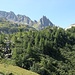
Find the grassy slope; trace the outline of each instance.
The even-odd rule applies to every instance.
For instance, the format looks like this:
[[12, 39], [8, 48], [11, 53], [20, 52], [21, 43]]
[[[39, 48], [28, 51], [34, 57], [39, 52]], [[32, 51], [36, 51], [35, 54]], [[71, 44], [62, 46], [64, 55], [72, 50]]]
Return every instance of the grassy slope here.
[[4, 64], [0, 64], [0, 72], [2, 72], [6, 74], [7, 73], [13, 73], [15, 75], [40, 75], [33, 72], [26, 70], [16, 66], [8, 65]]

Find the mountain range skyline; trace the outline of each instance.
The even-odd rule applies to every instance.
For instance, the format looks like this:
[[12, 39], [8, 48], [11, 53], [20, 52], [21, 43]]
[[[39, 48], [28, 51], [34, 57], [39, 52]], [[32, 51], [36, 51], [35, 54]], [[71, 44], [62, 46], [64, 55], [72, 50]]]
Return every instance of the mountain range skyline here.
[[[28, 16], [27, 16], [24, 14], [16, 14], [12, 11], [6, 12], [8, 11], [1, 11], [0, 9], [0, 18], [4, 18], [8, 21], [20, 24], [23, 24], [28, 25], [38, 30], [39, 29], [40, 29], [44, 28], [48, 26], [54, 26], [61, 27], [59, 26], [58, 26], [51, 21], [50, 20], [49, 18], [43, 15], [40, 19], [39, 17], [39, 20], [35, 20], [37, 19], [33, 20]], [[75, 26], [75, 23], [73, 23], [69, 25], [65, 28], [63, 29], [67, 29], [73, 27], [71, 26]]]
[[0, 11], [0, 18], [2, 18], [6, 19], [6, 20], [14, 23], [23, 24], [33, 27], [36, 29], [40, 29], [44, 28], [48, 26], [54, 26], [54, 24], [45, 16], [43, 16], [43, 17], [38, 20], [40, 21], [34, 20], [34, 21], [29, 18], [28, 16], [19, 14], [16, 15], [13, 11], [8, 12], [4, 11]]
[[14, 14], [19, 14], [17, 13], [22, 14], [24, 14], [28, 16], [33, 20], [40, 20], [38, 19], [42, 17], [42, 15], [44, 15], [49, 18], [52, 22], [58, 26], [65, 28], [69, 26], [70, 24], [75, 23], [75, 18], [74, 20], [75, 16], [75, 9], [74, 11], [75, 7], [74, 9], [75, 5], [75, 0], [40, 0], [42, 1], [38, 0], [34, 1], [36, 0], [10, 0], [12, 1], [8, 0], [2, 0], [0, 3], [0, 10], [9, 11], [7, 12], [12, 11], [16, 13]]

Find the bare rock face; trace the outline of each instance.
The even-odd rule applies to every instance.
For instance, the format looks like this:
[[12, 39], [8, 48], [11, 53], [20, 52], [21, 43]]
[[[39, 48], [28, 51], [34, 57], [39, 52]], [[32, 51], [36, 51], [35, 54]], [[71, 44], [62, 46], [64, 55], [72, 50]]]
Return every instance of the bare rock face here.
[[18, 14], [19, 15], [15, 15], [15, 13], [11, 11], [10, 12], [0, 11], [0, 18], [5, 18], [9, 21], [10, 21], [23, 24], [32, 25], [33, 23], [33, 21], [28, 17], [27, 16]]
[[16, 21], [17, 19], [16, 14], [15, 16], [14, 12], [10, 11], [11, 12], [0, 11], [0, 17], [3, 18], [1, 17], [5, 18], [10, 21]]
[[44, 16], [38, 21], [35, 20], [33, 21], [28, 17], [27, 16], [18, 14], [19, 15], [15, 15], [15, 13], [11, 11], [9, 12], [4, 11], [0, 11], [0, 18], [4, 18], [8, 20], [9, 21], [16, 22], [14, 23], [19, 23], [31, 26], [33, 26], [33, 28], [35, 24], [36, 26], [35, 27], [37, 27], [39, 29], [41, 29], [47, 26], [53, 26], [53, 23], [45, 16]]
[[28, 17], [27, 16], [18, 14], [17, 17], [17, 22], [19, 22], [23, 24], [25, 24], [31, 26], [33, 25], [33, 21]]
[[38, 29], [42, 29], [48, 26], [54, 26], [54, 24], [45, 16], [44, 16], [38, 21], [37, 25], [38, 23]]
[[40, 19], [40, 24], [44, 26], [53, 26], [52, 22], [48, 19], [46, 18], [48, 17], [44, 16]]

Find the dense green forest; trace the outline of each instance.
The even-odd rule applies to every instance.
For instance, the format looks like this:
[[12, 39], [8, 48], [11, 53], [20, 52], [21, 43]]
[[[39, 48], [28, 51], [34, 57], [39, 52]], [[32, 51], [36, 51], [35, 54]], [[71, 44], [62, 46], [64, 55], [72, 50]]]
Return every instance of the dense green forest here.
[[[41, 75], [75, 75], [75, 27], [73, 27], [69, 29], [65, 30], [66, 29], [55, 27], [55, 26], [53, 27], [48, 27], [39, 31], [31, 29], [26, 31], [22, 28], [24, 27], [19, 27], [17, 32], [14, 33], [14, 32], [10, 34], [6, 34], [1, 32], [0, 35], [0, 59], [1, 63], [2, 61], [8, 61], [8, 59], [11, 63], [13, 61], [15, 64], [16, 65], [23, 68], [27, 69], [40, 74]], [[2, 62], [4, 63], [6, 62]]]

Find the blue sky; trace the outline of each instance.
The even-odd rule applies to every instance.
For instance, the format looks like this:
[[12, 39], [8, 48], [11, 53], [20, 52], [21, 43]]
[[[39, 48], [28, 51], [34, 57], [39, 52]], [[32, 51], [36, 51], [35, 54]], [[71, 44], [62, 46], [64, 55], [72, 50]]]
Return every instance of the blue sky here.
[[70, 25], [71, 24], [75, 23], [75, 0], [1, 0], [0, 3], [0, 10], [10, 12], [8, 11], [12, 11], [16, 14], [21, 14], [25, 15], [29, 17], [33, 20], [39, 20], [44, 14], [46, 16], [56, 25], [64, 28]]

